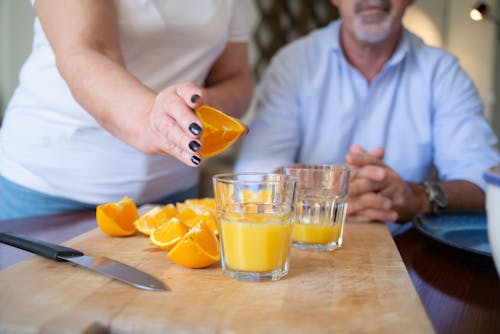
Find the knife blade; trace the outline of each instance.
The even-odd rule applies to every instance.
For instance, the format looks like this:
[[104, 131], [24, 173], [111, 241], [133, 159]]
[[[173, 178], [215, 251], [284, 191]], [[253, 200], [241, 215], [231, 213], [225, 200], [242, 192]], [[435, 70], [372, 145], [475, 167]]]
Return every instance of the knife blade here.
[[88, 256], [78, 250], [36, 239], [20, 234], [9, 232], [2, 232], [0, 235], [0, 242], [53, 260], [71, 262], [78, 265], [120, 281], [145, 290], [168, 291], [169, 289], [165, 284], [152, 276], [137, 269], [117, 261], [101, 256]]

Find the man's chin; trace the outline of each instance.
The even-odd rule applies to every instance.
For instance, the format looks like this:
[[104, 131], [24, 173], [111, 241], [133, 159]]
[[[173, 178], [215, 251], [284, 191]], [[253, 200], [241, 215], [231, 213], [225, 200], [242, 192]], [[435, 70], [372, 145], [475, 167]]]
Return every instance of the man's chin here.
[[360, 20], [354, 24], [354, 30], [357, 40], [368, 43], [378, 43], [388, 38], [391, 32], [391, 25], [392, 21], [386, 18], [385, 20], [376, 22], [370, 23]]

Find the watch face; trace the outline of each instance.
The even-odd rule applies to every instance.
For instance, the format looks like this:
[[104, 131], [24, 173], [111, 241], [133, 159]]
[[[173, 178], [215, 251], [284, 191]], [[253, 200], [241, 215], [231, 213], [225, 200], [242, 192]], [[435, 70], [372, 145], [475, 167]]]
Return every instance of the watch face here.
[[436, 186], [436, 194], [435, 201], [438, 206], [442, 208], [446, 207], [448, 203], [447, 195], [446, 194], [442, 188], [438, 185], [434, 185]]
[[441, 208], [445, 208], [446, 207], [448, 203], [448, 199], [446, 194], [442, 188], [442, 187], [435, 183], [426, 182], [424, 185], [430, 202], [436, 205]]

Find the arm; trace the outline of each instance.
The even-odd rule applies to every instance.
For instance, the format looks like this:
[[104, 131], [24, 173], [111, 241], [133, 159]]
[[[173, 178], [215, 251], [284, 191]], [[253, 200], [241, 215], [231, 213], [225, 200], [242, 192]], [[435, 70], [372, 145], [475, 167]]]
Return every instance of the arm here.
[[205, 82], [206, 87], [205, 94], [205, 103], [215, 106], [227, 113], [239, 118], [246, 112], [252, 95], [253, 83], [248, 66], [248, 50], [247, 43], [228, 43], [224, 51], [212, 68]]
[[273, 59], [260, 83], [256, 96], [255, 115], [250, 126], [250, 131], [244, 138], [238, 158], [235, 165], [235, 171], [241, 172], [248, 171], [261, 171], [272, 172], [284, 165], [295, 162], [300, 145], [300, 94], [303, 90], [299, 86], [303, 81], [301, 54], [300, 50], [292, 49], [288, 51], [282, 49]]
[[[67, 83], [74, 97], [86, 111], [92, 115], [100, 125], [122, 141], [147, 154], [171, 154], [189, 166], [197, 165], [194, 152], [189, 149], [189, 143], [197, 138], [188, 129], [191, 124], [200, 122], [191, 110], [203, 102], [203, 91], [193, 84], [187, 83], [168, 87], [158, 94], [144, 85], [125, 69], [120, 47], [118, 35], [114, 0], [68, 0], [63, 2], [52, 0], [38, 0], [35, 5], [35, 10], [56, 57], [56, 64], [61, 75]], [[191, 102], [191, 97], [195, 94], [202, 96], [196, 103]]]

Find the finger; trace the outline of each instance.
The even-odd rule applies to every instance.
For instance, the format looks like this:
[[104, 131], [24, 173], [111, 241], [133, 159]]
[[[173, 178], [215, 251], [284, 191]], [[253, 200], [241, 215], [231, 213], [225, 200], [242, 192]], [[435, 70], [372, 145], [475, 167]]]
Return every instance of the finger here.
[[367, 193], [360, 196], [350, 197], [349, 198], [348, 212], [352, 212], [353, 213], [361, 211], [367, 209], [371, 208], [372, 209], [389, 211], [392, 205], [392, 201], [388, 198], [377, 193]]
[[361, 147], [361, 146], [357, 144], [354, 144], [350, 146], [350, 151], [351, 153], [360, 154], [365, 154], [368, 152]]
[[[196, 165], [200, 163], [200, 160], [196, 153], [198, 152], [201, 146], [200, 142], [186, 135], [186, 133], [180, 128], [178, 123], [173, 118], [166, 114], [154, 114], [151, 120], [151, 127], [155, 134], [155, 138], [158, 138], [158, 145], [161, 152], [172, 155], [189, 165]], [[196, 155], [196, 159], [192, 157]]]
[[377, 147], [373, 149], [368, 153], [371, 155], [381, 160], [382, 160], [385, 154], [384, 148], [382, 147]]
[[368, 166], [361, 167], [356, 170], [355, 175], [352, 180], [355, 180], [361, 178], [366, 178], [374, 181], [378, 181], [378, 182], [382, 181], [386, 178], [387, 174], [387, 172], [385, 168], [381, 166], [368, 165]]
[[383, 165], [384, 163], [378, 158], [367, 153], [348, 153], [346, 156], [346, 160], [348, 164], [355, 166], [376, 165]]
[[157, 98], [161, 107], [161, 111], [175, 120], [184, 133], [192, 138], [196, 138], [202, 132], [202, 126], [200, 120], [196, 116], [188, 104], [187, 105], [182, 97], [177, 94], [174, 86], [172, 88], [162, 91]]
[[176, 90], [176, 94], [181, 97], [184, 101], [190, 108], [194, 109], [202, 105], [205, 99], [204, 92], [201, 88], [190, 82], [180, 83], [182, 84], [175, 85]]
[[359, 196], [366, 193], [371, 193], [376, 191], [375, 189], [377, 181], [372, 180], [367, 178], [356, 178], [351, 181], [349, 187], [349, 195], [352, 196]]
[[169, 154], [176, 158], [188, 166], [192, 167], [196, 167], [200, 165], [202, 159], [198, 155], [188, 151], [177, 145], [172, 141], [165, 138], [161, 143], [161, 147], [165, 150], [164, 152]]
[[352, 216], [348, 216], [346, 219], [346, 223], [350, 224], [355, 223], [364, 223], [369, 222], [371, 221], [369, 217], [362, 216], [358, 215], [354, 215]]
[[396, 221], [398, 217], [397, 212], [393, 211], [386, 211], [371, 209], [367, 209], [359, 212], [349, 217], [349, 222], [378, 221], [384, 222], [389, 221]]

